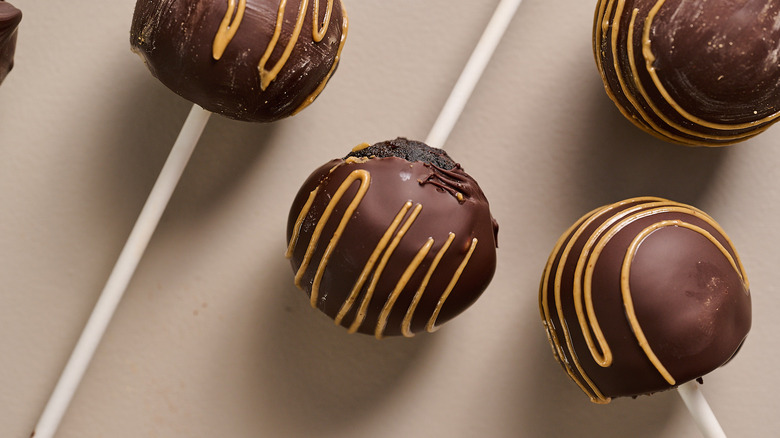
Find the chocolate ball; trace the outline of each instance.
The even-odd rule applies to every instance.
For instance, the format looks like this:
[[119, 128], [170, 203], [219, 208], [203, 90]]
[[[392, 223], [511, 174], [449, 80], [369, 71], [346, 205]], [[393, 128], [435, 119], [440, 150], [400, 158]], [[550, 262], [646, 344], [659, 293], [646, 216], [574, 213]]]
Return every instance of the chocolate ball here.
[[295, 274], [295, 284], [309, 295], [311, 304], [352, 332], [372, 334], [378, 338], [396, 335], [412, 336], [417, 332], [434, 330], [460, 313], [476, 301], [492, 279], [496, 264], [497, 224], [490, 214], [488, 202], [478, 184], [443, 151], [418, 142], [401, 139], [356, 147], [346, 158], [329, 161], [313, 172], [303, 184], [292, 205], [287, 226], [288, 256]]
[[605, 403], [615, 397], [648, 394], [671, 388], [704, 375], [728, 362], [740, 348], [751, 327], [751, 299], [747, 277], [736, 251], [721, 227], [707, 214], [691, 206], [662, 199], [645, 197], [630, 199], [595, 209], [581, 218], [560, 237], [548, 260], [540, 286], [540, 311], [554, 355], [573, 381], [596, 403]]
[[210, 111], [235, 119], [247, 121], [269, 122], [295, 114], [315, 100], [335, 70], [347, 35], [348, 20], [340, 0], [137, 0], [131, 28], [131, 46], [144, 60], [151, 73], [174, 92]]
[[1, 84], [13, 67], [17, 35], [17, 29], [22, 17], [21, 11], [5, 1], [0, 0], [0, 82]]
[[698, 1], [668, 0], [638, 0], [614, 1], [600, 0], [596, 8], [593, 32], [594, 53], [607, 93], [626, 118], [642, 129], [661, 139], [685, 145], [719, 146], [741, 141], [763, 132], [780, 117], [780, 25], [780, 0], [720, 0]]

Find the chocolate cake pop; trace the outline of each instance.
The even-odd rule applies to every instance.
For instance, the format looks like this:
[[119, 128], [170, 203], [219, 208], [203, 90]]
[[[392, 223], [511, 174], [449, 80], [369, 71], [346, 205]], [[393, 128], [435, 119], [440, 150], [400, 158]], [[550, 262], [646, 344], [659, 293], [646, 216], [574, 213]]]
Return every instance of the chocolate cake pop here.
[[710, 216], [691, 206], [657, 198], [635, 198], [598, 208], [585, 215], [560, 237], [546, 265], [540, 288], [540, 311], [555, 356], [573, 381], [595, 402], [604, 403], [615, 397], [647, 394], [671, 388], [700, 377], [725, 364], [736, 354], [748, 333], [751, 323], [751, 300], [747, 277], [736, 251], [723, 230]]
[[0, 0], [0, 82], [1, 84], [13, 67], [17, 35], [17, 29], [22, 17], [21, 11], [7, 2]]
[[238, 120], [268, 122], [289, 116], [301, 110], [316, 99], [335, 70], [347, 35], [348, 21], [341, 0], [138, 0], [131, 27], [131, 47], [142, 56], [153, 75], [174, 92], [210, 111]]
[[608, 94], [626, 117], [637, 126], [661, 139], [682, 144], [715, 146], [740, 142], [763, 131], [780, 118], [780, 0], [720, 0], [698, 1], [666, 0], [637, 0], [615, 1], [600, 0], [597, 5], [593, 30], [593, 42], [596, 62]]
[[432, 331], [470, 306], [481, 294], [492, 278], [496, 263], [497, 224], [490, 214], [488, 201], [475, 181], [442, 150], [402, 138], [390, 141], [356, 147], [346, 158], [332, 160], [314, 171], [304, 183], [292, 205], [287, 225], [288, 253], [295, 274], [295, 284], [309, 294], [311, 305], [318, 308], [350, 331], [373, 334], [378, 338], [388, 335], [410, 336], [424, 330]]

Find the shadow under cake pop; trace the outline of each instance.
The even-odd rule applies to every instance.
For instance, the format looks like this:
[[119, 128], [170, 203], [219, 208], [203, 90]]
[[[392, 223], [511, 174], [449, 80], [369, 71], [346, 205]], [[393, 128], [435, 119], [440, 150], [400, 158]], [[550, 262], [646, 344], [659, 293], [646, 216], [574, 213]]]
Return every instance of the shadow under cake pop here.
[[[146, 198], [163, 164], [177, 134], [178, 128], [190, 105], [160, 85], [153, 84], [146, 71], [138, 67], [135, 74], [128, 75], [122, 86], [115, 90], [116, 105], [112, 106], [113, 114], [106, 115], [106, 123], [113, 128], [106, 131], [100, 142], [107, 146], [93, 157], [94, 161], [102, 164], [97, 167], [104, 171], [100, 184], [95, 184], [95, 194], [99, 200], [106, 199], [115, 218], [122, 218], [127, 220], [126, 230], [131, 226]], [[138, 108], [147, 108], [140, 112]]]
[[[529, 359], [528, 374], [518, 375], [516, 395], [535, 400], [535, 409], [515, 412], [518, 428], [529, 431], [527, 436], [550, 437], [624, 437], [649, 438], [659, 436], [666, 426], [674, 417], [678, 400], [674, 393], [659, 393], [651, 397], [640, 397], [636, 399], [618, 399], [607, 405], [598, 405], [583, 401], [581, 391], [572, 384], [550, 353], [550, 347], [544, 335], [544, 329], [539, 323], [537, 335], [529, 342], [525, 338], [521, 347], [526, 351], [525, 358]], [[517, 404], [529, 405], [518, 400]]]
[[227, 198], [242, 181], [251, 174], [254, 167], [273, 147], [279, 125], [275, 123], [241, 123], [221, 117], [215, 117], [209, 123], [209, 129], [204, 132], [178, 187], [179, 196], [172, 199], [170, 208], [182, 208], [187, 210], [189, 216], [196, 218], [219, 211], [218, 207], [223, 200]]
[[[109, 162], [103, 167], [107, 174], [100, 186], [103, 197], [115, 200], [114, 206], [127, 211], [120, 216], [133, 220], [153, 184], [168, 154], [182, 119], [191, 105], [157, 83], [150, 87], [148, 82], [155, 82], [145, 71], [138, 69], [138, 74], [125, 84], [123, 96], [113, 118], [124, 122], [111, 124], [117, 128], [103, 141], [109, 146], [100, 160]], [[241, 123], [221, 117], [211, 119], [211, 128], [204, 133], [171, 200], [168, 210], [186, 210], [188, 220], [198, 219], [211, 212], [219, 211], [214, 206], [228, 196], [269, 148], [277, 128], [276, 124]], [[140, 107], [147, 108], [146, 112], [136, 110]]]
[[575, 150], [578, 155], [572, 159], [573, 182], [584, 205], [572, 216], [576, 216], [589, 206], [603, 204], [619, 199], [648, 194], [676, 199], [686, 203], [695, 204], [706, 195], [712, 181], [716, 178], [728, 155], [734, 153], [734, 148], [693, 148], [667, 143], [647, 135], [631, 124], [627, 124], [611, 102], [597, 86], [592, 88], [590, 105], [591, 129], [582, 135]]
[[287, 261], [277, 257], [271, 262], [279, 264], [273, 277], [261, 279], [265, 293], [271, 293], [273, 298], [264, 302], [263, 308], [257, 311], [258, 316], [271, 322], [263, 327], [273, 328], [258, 333], [257, 345], [246, 346], [263, 364], [256, 376], [257, 397], [268, 400], [267, 404], [277, 410], [270, 416], [278, 419], [279, 426], [291, 436], [334, 435], [353, 428], [357, 421], [381, 409], [384, 401], [402, 388], [404, 379], [430, 352], [437, 336], [420, 336], [410, 339], [395, 337], [380, 341], [368, 336], [345, 336], [344, 330], [325, 315], [310, 306], [305, 296], [290, 282]]

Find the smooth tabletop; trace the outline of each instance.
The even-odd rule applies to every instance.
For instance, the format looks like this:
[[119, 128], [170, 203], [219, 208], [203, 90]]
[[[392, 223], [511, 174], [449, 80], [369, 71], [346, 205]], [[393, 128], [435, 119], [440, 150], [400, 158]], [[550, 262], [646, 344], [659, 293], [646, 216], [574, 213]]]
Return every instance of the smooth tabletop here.
[[[306, 295], [295, 288], [286, 252], [285, 229], [289, 207], [301, 183], [317, 167], [359, 145], [399, 137], [424, 140], [498, 1], [344, 0], [351, 23], [340, 66], [319, 99], [298, 115], [272, 124], [251, 124], [213, 116], [63, 421], [57, 437], [517, 437], [696, 437], [698, 432], [678, 395], [673, 391], [600, 405], [592, 404], [554, 361], [539, 315], [537, 289], [546, 260], [560, 234], [583, 214], [596, 207], [633, 196], [661, 196], [700, 207], [716, 219], [730, 235], [749, 274], [753, 303], [753, 329], [733, 362], [704, 377], [703, 391], [729, 437], [774, 437], [780, 428], [776, 402], [780, 290], [773, 279], [780, 259], [780, 126], [746, 142], [718, 149], [690, 148], [661, 142], [626, 121], [606, 95], [594, 61], [591, 42], [595, 0], [524, 1], [444, 148], [479, 182], [500, 225], [497, 272], [478, 303], [437, 332], [403, 340], [351, 335], [309, 305]], [[0, 437], [29, 437], [191, 106], [154, 79], [129, 46], [129, 28], [135, 1], [12, 1], [24, 14], [19, 31], [15, 66], [0, 88]]]

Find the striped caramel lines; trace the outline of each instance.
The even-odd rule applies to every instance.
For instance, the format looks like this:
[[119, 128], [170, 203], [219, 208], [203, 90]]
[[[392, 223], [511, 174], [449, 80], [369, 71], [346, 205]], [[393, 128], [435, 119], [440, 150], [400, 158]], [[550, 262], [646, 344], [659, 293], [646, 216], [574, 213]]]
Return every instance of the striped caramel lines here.
[[[355, 317], [348, 329], [349, 333], [356, 333], [365, 320], [369, 305], [380, 279], [391, 256], [422, 211], [423, 206], [407, 201], [398, 212], [366, 261], [351, 290], [334, 319], [335, 325], [341, 325], [345, 317], [355, 305], [361, 292], [365, 287], [365, 293], [357, 308]], [[338, 243], [349, 220], [369, 189], [371, 178], [370, 173], [364, 169], [357, 169], [350, 173], [340, 185], [318, 220], [295, 278], [296, 287], [302, 288], [301, 280], [312, 262], [313, 256], [325, 226], [345, 192], [358, 180], [358, 191], [347, 207], [317, 267], [311, 288], [310, 305], [317, 307], [320, 284], [331, 254]], [[376, 339], [382, 339], [390, 315], [398, 299], [433, 247], [435, 240], [430, 236], [423, 244], [404, 270], [382, 307], [374, 332]], [[434, 256], [407, 309], [401, 324], [401, 332], [406, 337], [414, 336], [411, 326], [417, 307], [424, 295], [430, 280], [456, 236], [452, 231]], [[476, 247], [478, 239], [472, 238], [464, 257], [438, 300], [435, 308], [425, 325], [426, 331], [432, 332], [438, 329], [436, 323], [440, 312], [466, 267]], [[303, 222], [308, 214], [320, 189], [319, 185], [309, 195], [296, 220], [286, 254], [286, 258], [291, 258], [298, 243]], [[362, 159], [347, 159], [346, 164], [365, 161]]]
[[[607, 81], [603, 58], [607, 55], [602, 48], [601, 42], [606, 40], [609, 27], [610, 26], [609, 17], [606, 13], [605, 7], [612, 11], [613, 0], [600, 0], [595, 13], [594, 21], [593, 42], [594, 56], [598, 70], [603, 80], [606, 93], [611, 100], [617, 104], [616, 106], [623, 116], [639, 127], [643, 130], [659, 138], [664, 138], [647, 126], [645, 120], [637, 118], [627, 110], [624, 106], [620, 104], [619, 100]], [[629, 94], [622, 89], [624, 96], [630, 100]], [[616, 71], [619, 71], [617, 62], [615, 60]], [[632, 101], [633, 105], [636, 109], [637, 105]], [[619, 81], [622, 81], [618, 74]]]
[[[754, 136], [769, 128], [770, 123], [780, 117], [780, 111], [755, 121], [743, 123], [729, 124], [711, 122], [692, 114], [683, 108], [671, 95], [663, 84], [654, 66], [656, 57], [652, 49], [651, 29], [659, 9], [664, 5], [665, 0], [659, 0], [653, 5], [643, 23], [641, 39], [644, 67], [656, 88], [668, 105], [682, 117], [695, 125], [716, 130], [729, 131], [756, 128], [750, 131], [731, 135], [708, 134], [688, 128], [673, 121], [661, 111], [649, 95], [639, 78], [639, 68], [637, 64], [633, 44], [638, 8], [633, 8], [627, 34], [626, 50], [633, 85], [655, 115], [671, 128], [696, 138], [691, 139], [665, 129], [655, 123], [638, 102], [637, 98], [627, 89], [618, 59], [619, 52], [618, 37], [620, 19], [623, 14], [625, 0], [600, 0], [596, 13], [594, 36], [601, 34], [601, 39], [605, 40], [609, 37], [614, 70], [622, 93], [640, 117], [636, 118], [618, 104], [621, 112], [639, 127], [659, 138], [672, 140], [685, 145], [710, 145], [706, 140], [722, 141], [726, 144], [743, 140]], [[606, 74], [603, 68], [603, 53], [600, 49], [595, 52], [598, 69], [606, 83]], [[610, 88], [606, 86], [608, 94], [613, 101], [617, 102], [616, 96]]]
[[[672, 139], [679, 143], [691, 146], [698, 144], [689, 139], [675, 134], [661, 127], [647, 114], [634, 95], [627, 87], [618, 58], [618, 45], [620, 25], [620, 18], [623, 14], [625, 0], [618, 0], [615, 7], [615, 0], [604, 1], [599, 3], [596, 34], [602, 34], [601, 40], [609, 39], [614, 71], [620, 87], [620, 91], [635, 111], [640, 115], [638, 119], [619, 103], [617, 106], [623, 115], [645, 131], [660, 139]], [[632, 10], [632, 18], [629, 26], [626, 46], [631, 65], [635, 67], [633, 60], [633, 40], [634, 22], [638, 9]], [[643, 96], [648, 96], [639, 80], [637, 70], [632, 67], [633, 83]], [[606, 77], [601, 56], [597, 56], [597, 65], [602, 77]], [[609, 96], [613, 101], [618, 102], [617, 97], [610, 87], [605, 87]], [[661, 118], [666, 117], [659, 113], [648, 97], [647, 102]], [[609, 21], [610, 17], [604, 9], [606, 5], [607, 10], [615, 12], [611, 15], [613, 22]], [[700, 134], [693, 132], [687, 132], [692, 135], [699, 136]]]
[[[716, 230], [733, 251], [734, 246], [719, 224], [704, 212], [691, 206], [657, 198], [646, 197], [631, 199], [596, 209], [584, 216], [560, 237], [548, 261], [543, 277], [540, 295], [540, 310], [554, 354], [575, 383], [596, 403], [608, 403], [610, 399], [604, 396], [585, 372], [575, 352], [568, 326], [564, 319], [561, 295], [561, 286], [564, 267], [574, 245], [587, 227], [595, 221], [597, 217], [631, 203], [640, 203], [620, 211], [607, 219], [589, 236], [577, 260], [573, 280], [572, 296], [578, 324], [592, 358], [600, 367], [610, 367], [614, 357], [599, 324], [593, 305], [592, 280], [596, 263], [604, 248], [614, 236], [635, 221], [661, 213], [675, 212], [688, 214], [698, 218]], [[698, 233], [712, 243], [724, 256], [749, 289], [749, 283], [742, 264], [735, 251], [735, 256], [710, 232], [698, 226], [678, 219], [658, 221], [646, 227], [637, 234], [628, 247], [621, 266], [621, 292], [626, 318], [639, 346], [653, 366], [667, 383], [673, 386], [677, 382], [654, 353], [636, 316], [629, 281], [632, 264], [641, 243], [654, 231], [671, 226], [685, 228]], [[554, 279], [553, 291], [558, 323], [563, 333], [564, 343], [558, 336], [549, 306], [549, 282], [554, 261], [560, 253], [560, 257]]]
[[[292, 32], [280, 58], [270, 69], [265, 67], [278, 44], [284, 24], [284, 17], [287, 4], [287, 0], [280, 0], [273, 34], [258, 65], [258, 69], [261, 80], [261, 89], [266, 90], [270, 84], [279, 74], [289, 60], [295, 45], [301, 34], [309, 0], [301, 0]], [[227, 0], [228, 4], [226, 12], [218, 28], [212, 44], [212, 55], [215, 60], [219, 60], [237, 32], [244, 16], [247, 0]], [[316, 43], [323, 41], [330, 23], [333, 10], [334, 0], [327, 0], [323, 22], [319, 23], [320, 0], [312, 0], [312, 40]], [[342, 34], [334, 61], [328, 73], [315, 90], [295, 111], [296, 114], [316, 99], [335, 70], [347, 36], [348, 22], [346, 11], [340, 2], [342, 11]]]

